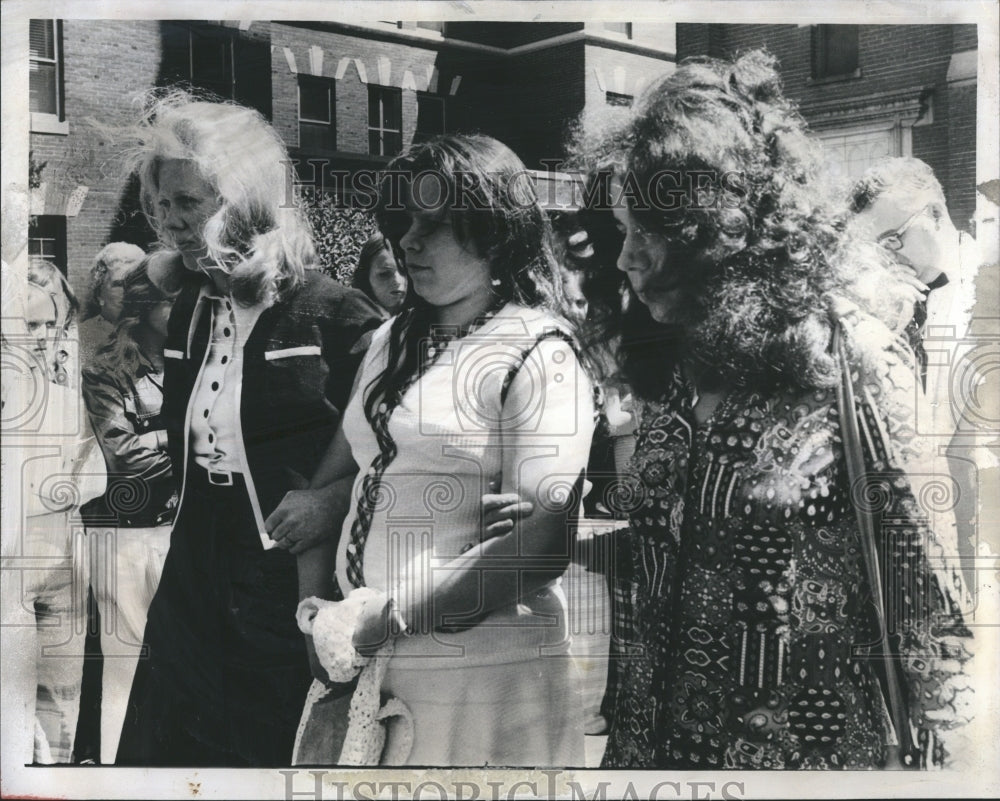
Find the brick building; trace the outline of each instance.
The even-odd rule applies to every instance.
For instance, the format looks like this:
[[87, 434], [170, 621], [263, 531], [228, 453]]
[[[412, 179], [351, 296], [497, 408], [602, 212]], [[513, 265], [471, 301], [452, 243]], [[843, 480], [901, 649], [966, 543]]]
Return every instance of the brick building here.
[[46, 20], [30, 21], [30, 62], [32, 223], [29, 232], [29, 252], [55, 260], [78, 291], [84, 291], [93, 257], [106, 242], [124, 238], [146, 247], [154, 237], [136, 207], [136, 187], [122, 175], [122, 143], [115, 129], [135, 114], [135, 98], [148, 88], [184, 82], [255, 107], [267, 116], [288, 145], [301, 181], [313, 182], [332, 170], [350, 172], [384, 166], [390, 157], [415, 140], [441, 132], [481, 131], [507, 142], [532, 169], [563, 156], [567, 128], [585, 109], [604, 104], [627, 104], [649, 80], [674, 66], [674, 25], [617, 23], [385, 22], [366, 23], [115, 20]]
[[677, 58], [699, 55], [728, 58], [752, 48], [767, 47], [779, 60], [786, 94], [798, 102], [801, 112], [826, 147], [833, 170], [849, 181], [881, 157], [906, 155], [920, 158], [929, 164], [944, 187], [954, 225], [968, 231], [976, 206], [976, 135], [977, 35], [976, 25], [772, 25], [677, 24]]

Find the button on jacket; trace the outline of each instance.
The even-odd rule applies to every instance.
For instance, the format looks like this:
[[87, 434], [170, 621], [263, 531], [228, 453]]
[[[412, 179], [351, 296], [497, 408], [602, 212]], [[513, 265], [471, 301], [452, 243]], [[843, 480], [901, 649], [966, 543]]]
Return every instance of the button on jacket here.
[[[310, 478], [334, 434], [351, 389], [355, 373], [373, 330], [382, 321], [378, 311], [361, 291], [341, 286], [320, 271], [309, 270], [298, 288], [261, 313], [244, 347], [242, 380], [229, 390], [236, 394], [236, 413], [242, 435], [243, 452], [239, 456], [263, 547], [272, 545], [263, 522], [293, 485], [294, 474]], [[190, 456], [190, 427], [193, 413], [192, 394], [207, 356], [212, 309], [205, 290], [211, 286], [206, 276], [191, 274], [176, 299], [170, 317], [165, 348], [164, 417], [169, 440], [169, 451], [177, 473], [185, 477]]]

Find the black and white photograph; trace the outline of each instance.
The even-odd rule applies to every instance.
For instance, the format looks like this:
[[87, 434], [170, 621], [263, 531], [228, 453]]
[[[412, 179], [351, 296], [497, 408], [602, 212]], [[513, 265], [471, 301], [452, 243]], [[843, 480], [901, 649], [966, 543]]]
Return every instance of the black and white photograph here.
[[0, 790], [4, 798], [522, 799], [993, 798], [1000, 793], [1000, 7], [994, 2], [447, 0], [3, 1], [2, 10], [2, 483], [0, 547]]

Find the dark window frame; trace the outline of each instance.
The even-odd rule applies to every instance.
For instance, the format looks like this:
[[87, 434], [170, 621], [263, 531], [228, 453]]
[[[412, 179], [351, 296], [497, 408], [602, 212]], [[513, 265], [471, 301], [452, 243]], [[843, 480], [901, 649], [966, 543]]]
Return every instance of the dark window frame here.
[[[860, 62], [859, 25], [835, 25], [823, 24], [810, 26], [810, 59], [811, 65], [810, 82], [835, 81], [861, 77]], [[847, 42], [847, 53], [835, 52]]]
[[[336, 151], [337, 143], [336, 80], [332, 78], [299, 74], [297, 82], [297, 117], [300, 149]], [[327, 91], [328, 119], [324, 120], [304, 117], [302, 110], [302, 92], [304, 88], [323, 88]], [[326, 143], [321, 146], [317, 146], [303, 143], [303, 124], [317, 133], [325, 127], [327, 139]]]
[[258, 110], [269, 120], [272, 115], [271, 58], [269, 45], [234, 28], [201, 21], [181, 20], [162, 21], [165, 52], [170, 51], [171, 69], [160, 77], [160, 85], [179, 83]]
[[[402, 149], [402, 90], [397, 87], [385, 86], [378, 84], [369, 84], [368, 128], [369, 142], [369, 155], [388, 157], [396, 156]], [[385, 101], [391, 98], [394, 106], [392, 110], [398, 120], [398, 128], [385, 125], [387, 116]], [[373, 114], [373, 103], [378, 103], [378, 111]], [[378, 121], [377, 125], [372, 125], [373, 117]]]
[[[417, 101], [417, 127], [414, 134], [414, 142], [423, 141], [439, 134], [447, 132], [447, 102], [445, 97], [436, 93], [418, 91], [416, 95]], [[425, 119], [422, 108], [425, 103], [438, 104], [440, 108], [440, 131], [433, 131], [420, 127], [421, 121]]]
[[[55, 118], [60, 122], [64, 122], [66, 118], [65, 109], [65, 85], [64, 75], [65, 71], [63, 45], [63, 25], [61, 19], [42, 18], [29, 20], [29, 30], [32, 23], [48, 23], [52, 25], [53, 56], [50, 58], [46, 56], [37, 55], [31, 52], [31, 44], [29, 35], [29, 71], [32, 65], [42, 64], [54, 67], [55, 75], [54, 85], [55, 91], [54, 101], [56, 108], [55, 112], [30, 109], [31, 113], [42, 114]], [[31, 100], [29, 88], [29, 105]]]
[[[63, 215], [34, 215], [29, 218], [28, 243], [28, 251], [29, 259], [42, 259], [55, 264], [65, 277], [68, 273], [67, 250], [67, 218]], [[44, 243], [52, 243], [51, 248], [46, 248]]]

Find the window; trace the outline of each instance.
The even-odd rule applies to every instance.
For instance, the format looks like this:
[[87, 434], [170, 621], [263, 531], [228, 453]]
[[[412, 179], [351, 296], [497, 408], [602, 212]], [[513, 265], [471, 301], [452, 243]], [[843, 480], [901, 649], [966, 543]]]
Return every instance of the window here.
[[631, 95], [608, 91], [606, 93], [606, 104], [612, 106], [627, 107], [631, 107], [633, 102], [633, 96]]
[[235, 98], [235, 70], [232, 38], [212, 32], [193, 30], [190, 33], [190, 73], [192, 82], [224, 98], [231, 99]]
[[811, 35], [812, 51], [812, 79], [854, 76], [859, 75], [858, 44], [858, 25], [817, 25], [812, 27]]
[[603, 23], [603, 27], [606, 32], [617, 34], [622, 36], [628, 39], [632, 39], [632, 23]]
[[40, 20], [32, 19], [29, 25], [29, 43], [30, 47], [29, 80], [30, 112], [51, 115], [60, 121], [65, 119], [64, 108], [62, 62], [62, 23], [58, 20]]
[[402, 104], [401, 89], [376, 85], [369, 85], [369, 153], [373, 155], [394, 156], [402, 150]]
[[28, 250], [29, 258], [49, 261], [56, 265], [63, 274], [67, 274], [66, 220], [65, 216], [51, 215], [35, 215], [29, 219]]
[[336, 140], [335, 85], [334, 80], [300, 75], [298, 81], [299, 146], [304, 149], [317, 150], [336, 150]]
[[271, 60], [269, 43], [230, 28], [201, 23], [185, 22], [162, 22], [164, 54], [161, 66], [161, 84], [186, 83], [209, 91], [220, 97], [254, 107], [270, 118], [271, 111]]
[[414, 137], [415, 142], [423, 141], [445, 132], [445, 98], [425, 93], [417, 93], [417, 116], [416, 131]]

